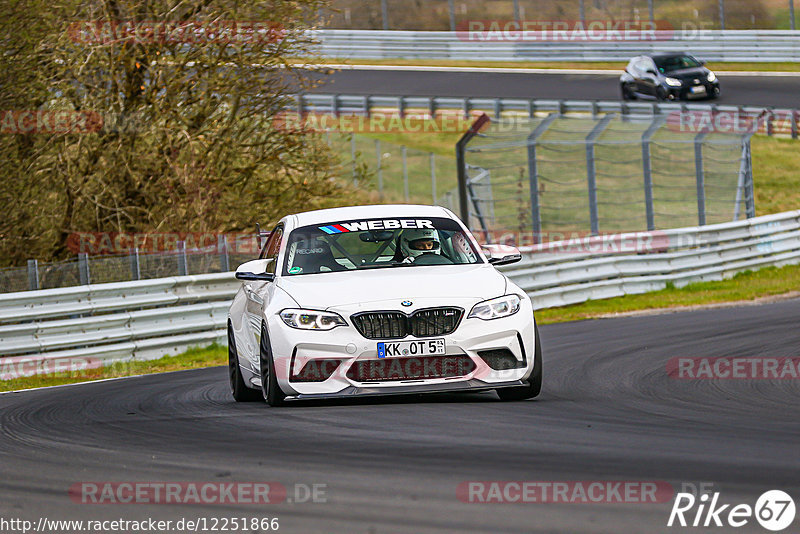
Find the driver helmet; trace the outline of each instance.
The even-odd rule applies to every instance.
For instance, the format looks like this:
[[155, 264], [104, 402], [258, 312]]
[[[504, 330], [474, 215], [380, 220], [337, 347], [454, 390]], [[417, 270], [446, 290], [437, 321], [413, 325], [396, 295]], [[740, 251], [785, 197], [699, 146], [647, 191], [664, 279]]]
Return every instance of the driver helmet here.
[[434, 229], [407, 229], [402, 232], [400, 243], [401, 251], [406, 258], [415, 258], [426, 253], [440, 254], [441, 250], [438, 232]]

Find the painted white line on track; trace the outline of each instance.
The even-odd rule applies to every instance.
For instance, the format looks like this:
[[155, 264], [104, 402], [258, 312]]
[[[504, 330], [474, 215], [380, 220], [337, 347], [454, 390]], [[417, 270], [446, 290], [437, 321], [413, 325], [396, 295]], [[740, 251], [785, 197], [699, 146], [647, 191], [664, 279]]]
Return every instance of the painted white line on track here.
[[[544, 68], [511, 68], [446, 66], [408, 65], [367, 65], [329, 64], [325, 63], [316, 66], [327, 68], [343, 70], [394, 71], [419, 72], [465, 72], [506, 74], [507, 73], [530, 74], [590, 75], [618, 76], [624, 71], [623, 67], [617, 70], [601, 69], [576, 69]], [[713, 70], [717, 74], [727, 76], [756, 77], [800, 77], [800, 72], [774, 71], [733, 71]]]

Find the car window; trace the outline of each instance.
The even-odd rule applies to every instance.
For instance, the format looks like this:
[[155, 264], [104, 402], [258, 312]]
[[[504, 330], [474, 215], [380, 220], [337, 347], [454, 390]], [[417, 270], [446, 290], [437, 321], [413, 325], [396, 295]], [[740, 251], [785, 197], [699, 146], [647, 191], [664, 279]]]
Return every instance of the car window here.
[[664, 73], [683, 69], [700, 67], [701, 65], [699, 61], [693, 57], [688, 55], [684, 55], [680, 56], [673, 56], [656, 58], [656, 63], [660, 73]]
[[483, 263], [482, 259], [474, 247], [470, 238], [456, 221], [448, 218], [389, 218], [342, 221], [337, 221], [295, 229], [289, 235], [283, 272], [287, 276], [341, 271], [427, 265], [446, 265]]
[[272, 259], [273, 261], [268, 264], [266, 272], [274, 274], [277, 263], [277, 259], [280, 249], [280, 245], [283, 233], [283, 226], [278, 226], [271, 232], [260, 258], [263, 259]]

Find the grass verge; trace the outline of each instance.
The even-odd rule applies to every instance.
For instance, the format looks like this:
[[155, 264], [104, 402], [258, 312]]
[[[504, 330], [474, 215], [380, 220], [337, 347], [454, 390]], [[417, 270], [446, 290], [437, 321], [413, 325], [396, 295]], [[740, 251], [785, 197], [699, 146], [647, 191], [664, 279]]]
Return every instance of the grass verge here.
[[680, 288], [670, 287], [660, 291], [586, 302], [564, 307], [545, 309], [536, 312], [537, 320], [540, 324], [546, 324], [603, 317], [612, 314], [636, 311], [695, 306], [734, 302], [749, 301], [765, 297], [780, 295], [800, 290], [800, 266], [795, 265], [780, 267], [769, 267], [754, 271], [747, 271], [740, 273], [729, 279], [719, 281], [694, 283]]
[[[5, 380], [0, 380], [0, 391], [9, 391], [68, 384], [129, 376], [167, 372], [222, 365], [227, 364], [227, 351], [226, 347], [216, 344], [203, 348], [191, 348], [185, 352], [176, 356], [165, 356], [157, 360], [121, 362], [98, 368], [30, 376], [22, 376]], [[2, 370], [1, 375], [5, 376], [25, 373], [19, 371], [19, 367], [25, 367], [17, 359], [0, 363]]]

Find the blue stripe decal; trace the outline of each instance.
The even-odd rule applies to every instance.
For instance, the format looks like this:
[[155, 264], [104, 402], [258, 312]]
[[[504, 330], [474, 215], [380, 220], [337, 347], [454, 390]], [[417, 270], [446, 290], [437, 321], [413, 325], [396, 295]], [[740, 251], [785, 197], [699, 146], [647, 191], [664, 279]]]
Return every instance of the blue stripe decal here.
[[336, 229], [329, 226], [325, 226], [327, 227], [318, 227], [322, 230], [328, 234], [332, 234], [341, 233], [340, 231]]

